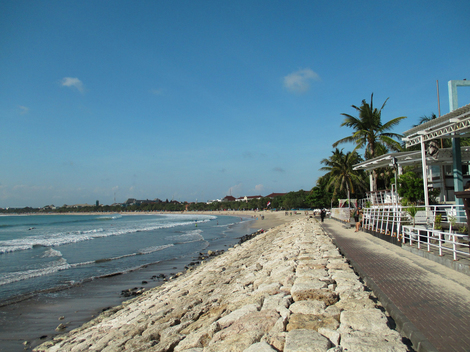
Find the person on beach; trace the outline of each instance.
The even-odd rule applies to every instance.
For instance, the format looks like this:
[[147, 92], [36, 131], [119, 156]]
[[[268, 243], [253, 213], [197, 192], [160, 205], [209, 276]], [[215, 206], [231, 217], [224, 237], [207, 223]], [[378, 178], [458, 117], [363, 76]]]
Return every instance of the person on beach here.
[[357, 207], [359, 208], [356, 208], [353, 214], [354, 220], [356, 225], [355, 226], [355, 232], [358, 232], [361, 224], [360, 218], [361, 214], [361, 207]]
[[324, 219], [326, 215], [326, 213], [325, 209], [322, 209], [320, 213], [321, 218], [321, 222], [324, 222]]

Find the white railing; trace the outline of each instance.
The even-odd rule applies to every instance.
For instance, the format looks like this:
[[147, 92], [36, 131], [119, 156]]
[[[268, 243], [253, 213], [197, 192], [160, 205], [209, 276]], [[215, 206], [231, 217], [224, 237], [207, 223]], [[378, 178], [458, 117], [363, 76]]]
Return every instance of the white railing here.
[[428, 228], [435, 229], [444, 228], [451, 232], [457, 228], [466, 226], [466, 220], [465, 213], [462, 205], [434, 205], [427, 207], [420, 206], [413, 220], [410, 214], [411, 206], [403, 206], [399, 204], [390, 204], [388, 205], [373, 205], [363, 209], [363, 227], [368, 230], [389, 235], [396, 236], [402, 234], [402, 225], [424, 225]]
[[366, 193], [366, 197], [365, 201], [368, 202], [373, 205], [394, 204], [395, 204], [399, 201], [399, 197], [397, 193], [396, 193], [394, 189], [394, 185], [392, 185], [392, 189], [390, 190], [383, 190], [368, 192]]
[[452, 233], [426, 228], [422, 226], [410, 226], [404, 225], [403, 230], [402, 243], [404, 244], [408, 242], [411, 247], [416, 241], [417, 245], [417, 249], [421, 249], [424, 245], [429, 253], [433, 247], [439, 251], [439, 256], [443, 256], [444, 252], [451, 252], [454, 261], [458, 260], [457, 254], [459, 255], [470, 258], [468, 239], [468, 235], [458, 234]]

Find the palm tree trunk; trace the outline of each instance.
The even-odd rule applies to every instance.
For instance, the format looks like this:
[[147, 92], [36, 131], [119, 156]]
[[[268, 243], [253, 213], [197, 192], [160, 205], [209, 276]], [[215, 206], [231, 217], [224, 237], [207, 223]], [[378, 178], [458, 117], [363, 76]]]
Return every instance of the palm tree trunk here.
[[373, 179], [372, 187], [372, 191], [377, 191], [377, 174], [376, 170], [373, 170], [372, 173], [372, 181]]

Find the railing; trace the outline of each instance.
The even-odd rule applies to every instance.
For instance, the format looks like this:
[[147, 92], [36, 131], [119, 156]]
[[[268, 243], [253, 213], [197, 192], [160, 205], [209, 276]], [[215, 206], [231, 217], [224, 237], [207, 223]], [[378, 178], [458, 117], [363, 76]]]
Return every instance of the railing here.
[[421, 249], [424, 245], [429, 253], [433, 247], [438, 250], [439, 256], [443, 256], [444, 252], [451, 252], [454, 261], [458, 260], [458, 255], [470, 258], [468, 239], [468, 235], [450, 233], [432, 229], [404, 225], [403, 230], [402, 243], [404, 244], [408, 242], [411, 247], [415, 241], [417, 244], [417, 248]]
[[384, 190], [368, 192], [366, 193], [366, 197], [365, 201], [372, 205], [395, 204], [399, 201], [399, 197], [397, 193], [395, 192], [393, 184], [391, 190]]
[[398, 204], [391, 204], [387, 205], [374, 205], [367, 208], [363, 208], [363, 226], [365, 229], [388, 235], [396, 236], [402, 234], [402, 226], [414, 224], [423, 225], [433, 229], [446, 228], [451, 232], [457, 227], [462, 227], [466, 226], [466, 219], [462, 214], [464, 215], [463, 206], [459, 205], [434, 205], [427, 207], [419, 207], [414, 219], [410, 214], [411, 207]]

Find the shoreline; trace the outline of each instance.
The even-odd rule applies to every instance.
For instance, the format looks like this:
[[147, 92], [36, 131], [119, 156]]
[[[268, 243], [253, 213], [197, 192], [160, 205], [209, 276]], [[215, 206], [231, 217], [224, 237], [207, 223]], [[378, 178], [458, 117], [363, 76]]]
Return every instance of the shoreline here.
[[304, 218], [294, 220], [273, 228], [233, 248], [177, 278], [107, 311], [88, 323], [37, 347], [33, 351], [44, 352], [87, 350], [141, 350], [186, 352], [247, 351], [284, 351], [289, 352], [309, 350], [313, 344], [317, 351], [366, 350], [372, 352], [387, 351], [404, 352], [410, 351], [398, 332], [389, 327], [391, 320], [379, 300], [362, 282], [316, 219]]
[[[35, 293], [18, 301], [2, 305], [0, 315], [0, 326], [2, 326], [1, 339], [7, 351], [23, 351], [25, 347], [32, 348], [65, 331], [76, 328], [88, 322], [103, 311], [112, 307], [117, 306], [135, 296], [126, 297], [121, 294], [125, 291], [134, 288], [144, 288], [146, 292], [160, 286], [166, 282], [155, 276], [163, 274], [168, 277], [185, 272], [190, 263], [196, 261], [197, 254], [195, 253], [167, 261], [150, 264], [122, 273], [117, 273], [103, 277], [92, 279], [67, 287]], [[235, 214], [212, 212], [205, 214], [197, 212], [202, 215], [231, 216], [241, 216], [246, 224], [238, 223], [241, 227], [240, 236], [215, 242], [205, 249], [205, 253], [209, 250], [215, 252], [233, 247], [244, 234], [256, 232], [251, 230], [270, 227], [271, 222], [252, 221], [252, 212], [239, 213]], [[68, 326], [66, 330], [54, 331], [62, 323]], [[142, 215], [142, 213], [136, 212], [132, 215]], [[5, 321], [4, 317], [8, 316], [10, 321]], [[64, 320], [59, 320], [61, 316], [65, 316]], [[24, 341], [28, 341], [28, 345], [23, 345]], [[184, 214], [195, 214], [193, 212]], [[17, 323], [21, 320], [22, 324]]]

